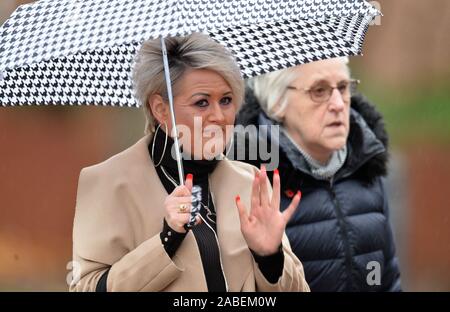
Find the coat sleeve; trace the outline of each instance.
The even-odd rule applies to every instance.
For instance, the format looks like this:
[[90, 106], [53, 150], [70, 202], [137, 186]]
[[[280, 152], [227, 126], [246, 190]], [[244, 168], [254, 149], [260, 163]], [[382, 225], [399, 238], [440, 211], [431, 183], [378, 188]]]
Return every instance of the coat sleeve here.
[[400, 273], [399, 268], [398, 259], [396, 255], [396, 251], [394, 239], [390, 222], [389, 213], [388, 195], [385, 189], [385, 185], [384, 180], [380, 178], [379, 182], [381, 186], [384, 199], [383, 212], [387, 220], [386, 225], [385, 233], [386, 237], [386, 245], [384, 249], [385, 261], [381, 284], [384, 291], [395, 292], [402, 291], [401, 286]]
[[271, 283], [266, 279], [254, 260], [254, 266], [256, 285], [256, 290], [260, 292], [310, 292], [309, 286], [305, 280], [303, 267], [300, 261], [292, 251], [286, 235], [284, 233], [282, 241], [284, 257], [284, 264], [282, 274], [278, 281], [275, 283]]
[[101, 170], [96, 166], [82, 169], [79, 180], [73, 231], [73, 281], [70, 287], [70, 291], [95, 291], [99, 280], [104, 273], [109, 270], [107, 277], [107, 291], [158, 291], [163, 289], [176, 279], [182, 272], [182, 263], [175, 264], [166, 252], [157, 233], [136, 247], [134, 240], [133, 228], [130, 223], [129, 209], [125, 209], [126, 205], [132, 205], [132, 201], [127, 199], [127, 185], [111, 176], [107, 170]]

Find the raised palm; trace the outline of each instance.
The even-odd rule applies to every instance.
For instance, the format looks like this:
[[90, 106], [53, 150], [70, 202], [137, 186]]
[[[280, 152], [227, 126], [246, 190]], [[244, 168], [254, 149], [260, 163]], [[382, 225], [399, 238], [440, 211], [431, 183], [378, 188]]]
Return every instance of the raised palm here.
[[256, 172], [252, 187], [251, 202], [251, 210], [248, 214], [246, 208], [240, 199], [239, 194], [236, 198], [236, 203], [239, 213], [242, 233], [250, 249], [260, 256], [266, 256], [276, 253], [281, 243], [284, 231], [287, 223], [298, 206], [302, 194], [298, 191], [287, 208], [282, 213], [280, 210], [280, 177], [276, 169], [273, 176], [273, 187], [272, 198], [269, 198], [269, 187], [270, 183], [264, 166], [262, 166], [260, 174]]

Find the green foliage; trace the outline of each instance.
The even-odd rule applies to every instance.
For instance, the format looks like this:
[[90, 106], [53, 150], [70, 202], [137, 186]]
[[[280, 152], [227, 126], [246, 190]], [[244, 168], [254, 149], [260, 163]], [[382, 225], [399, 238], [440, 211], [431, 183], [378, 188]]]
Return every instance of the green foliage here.
[[373, 84], [365, 83], [359, 90], [368, 97], [378, 108], [383, 113], [391, 140], [391, 144], [395, 145], [416, 144], [421, 142], [425, 142], [450, 145], [450, 83], [442, 83], [431, 88], [426, 88], [419, 86], [393, 90], [392, 88], [380, 86], [373, 87]]

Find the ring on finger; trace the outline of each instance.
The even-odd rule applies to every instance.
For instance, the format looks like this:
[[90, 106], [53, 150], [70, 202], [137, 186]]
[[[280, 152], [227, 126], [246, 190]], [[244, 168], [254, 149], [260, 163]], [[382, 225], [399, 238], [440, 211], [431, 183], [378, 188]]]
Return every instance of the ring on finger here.
[[186, 204], [180, 204], [179, 207], [178, 212], [181, 213], [186, 213], [188, 208], [188, 205]]

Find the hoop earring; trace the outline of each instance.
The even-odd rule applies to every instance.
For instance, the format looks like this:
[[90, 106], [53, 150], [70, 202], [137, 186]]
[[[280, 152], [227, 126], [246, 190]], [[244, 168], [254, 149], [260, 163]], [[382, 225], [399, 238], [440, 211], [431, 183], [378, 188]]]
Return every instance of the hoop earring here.
[[[168, 127], [166, 122], [164, 122], [165, 128], [165, 139], [164, 148], [160, 159], [158, 163], [159, 164], [155, 164], [155, 167], [157, 167], [161, 164], [163, 157], [165, 153], [166, 148], [168, 139], [168, 133], [167, 135]], [[158, 124], [158, 126], [155, 131], [154, 137], [152, 145], [152, 152], [151, 150], [153, 162], [155, 163], [154, 156], [154, 150], [157, 133], [161, 126], [161, 124]]]

